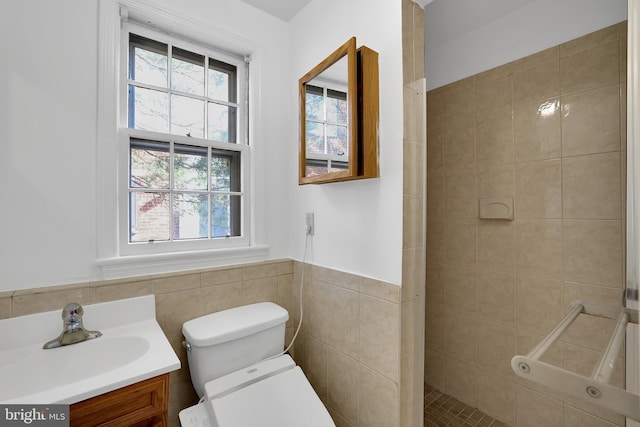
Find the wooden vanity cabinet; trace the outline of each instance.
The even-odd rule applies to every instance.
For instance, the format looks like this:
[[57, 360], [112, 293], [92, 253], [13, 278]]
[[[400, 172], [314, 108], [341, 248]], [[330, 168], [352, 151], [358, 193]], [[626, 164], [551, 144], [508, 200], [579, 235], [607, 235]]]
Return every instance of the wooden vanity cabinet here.
[[169, 374], [165, 374], [76, 403], [70, 406], [70, 427], [93, 427], [97, 426], [106, 427], [164, 427], [168, 426], [167, 417], [169, 394]]

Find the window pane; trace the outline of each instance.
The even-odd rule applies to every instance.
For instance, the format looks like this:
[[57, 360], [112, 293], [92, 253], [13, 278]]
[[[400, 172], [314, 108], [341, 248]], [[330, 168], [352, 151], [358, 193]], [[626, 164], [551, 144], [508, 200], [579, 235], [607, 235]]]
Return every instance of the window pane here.
[[132, 192], [130, 195], [130, 232], [129, 234], [130, 242], [146, 242], [152, 240], [158, 241], [169, 240], [170, 233], [169, 204], [169, 193]]
[[204, 56], [200, 55], [184, 50], [177, 48], [173, 48], [172, 52], [171, 71], [171, 85], [172, 89], [191, 94], [204, 96]]
[[327, 137], [327, 144], [328, 154], [341, 155], [348, 157], [348, 144], [347, 127], [334, 125], [326, 125]]
[[306, 147], [307, 153], [325, 153], [324, 144], [324, 125], [321, 123], [306, 121]]
[[174, 149], [175, 153], [174, 160], [174, 188], [180, 190], [207, 190], [207, 180], [208, 158], [207, 148], [203, 147], [197, 147], [181, 145], [175, 145]]
[[348, 162], [331, 161], [331, 170], [332, 172], [336, 171], [347, 170], [348, 168]]
[[130, 34], [129, 78], [136, 81], [161, 87], [167, 87], [167, 54], [168, 48], [166, 44], [151, 40], [134, 34]]
[[208, 238], [207, 230], [208, 226], [208, 196], [205, 194], [190, 194], [176, 194], [174, 197], [174, 207], [173, 236], [175, 240], [183, 239]]
[[236, 91], [236, 81], [237, 69], [235, 66], [211, 59], [209, 61], [208, 77], [209, 79], [208, 86], [208, 97], [219, 101], [232, 102], [237, 102]]
[[138, 140], [131, 140], [130, 145], [130, 182], [129, 184], [131, 188], [144, 188], [169, 189], [169, 166], [170, 162], [169, 143], [161, 143]]
[[232, 107], [209, 102], [208, 107], [208, 139], [215, 140], [214, 141], [236, 143], [236, 107]]
[[171, 134], [204, 138], [204, 101], [179, 95], [171, 95]]
[[309, 85], [306, 85], [305, 106], [306, 118], [316, 120], [324, 120], [324, 113], [323, 92], [322, 88], [317, 87]]
[[231, 159], [228, 157], [212, 157], [211, 171], [212, 175], [212, 191], [231, 191]]
[[163, 92], [137, 87], [129, 85], [129, 127], [131, 128], [168, 133], [168, 119], [169, 101], [168, 94]]
[[328, 161], [322, 160], [311, 159], [307, 159], [305, 167], [306, 173], [305, 171], [305, 176], [309, 177], [314, 176], [321, 175], [325, 174], [329, 172]]
[[241, 196], [231, 195], [213, 194], [211, 197], [211, 233], [212, 237], [240, 236], [240, 211]]
[[336, 123], [346, 125], [347, 123], [347, 102], [345, 93], [336, 91], [328, 90], [327, 105], [327, 121], [332, 123]]

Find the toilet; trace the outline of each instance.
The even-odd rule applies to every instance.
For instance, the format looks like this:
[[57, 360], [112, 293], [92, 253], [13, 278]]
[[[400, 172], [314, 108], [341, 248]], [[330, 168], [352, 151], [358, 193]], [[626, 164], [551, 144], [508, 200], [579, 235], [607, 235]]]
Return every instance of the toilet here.
[[265, 302], [233, 308], [200, 317], [184, 323], [182, 330], [184, 336], [192, 384], [200, 399], [198, 404], [179, 411], [181, 427], [335, 427], [330, 415], [301, 370], [289, 355], [283, 354], [285, 329], [288, 313], [285, 309], [273, 303]]

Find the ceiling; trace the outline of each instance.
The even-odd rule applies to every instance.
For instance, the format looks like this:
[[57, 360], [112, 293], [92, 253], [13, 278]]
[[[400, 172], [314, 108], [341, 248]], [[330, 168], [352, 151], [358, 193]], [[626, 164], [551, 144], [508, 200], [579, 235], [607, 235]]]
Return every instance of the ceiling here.
[[288, 22], [312, 0], [240, 0], [250, 5], [282, 20]]
[[[241, 0], [241, 1], [265, 12], [284, 21], [288, 22], [312, 0]], [[412, 0], [416, 3], [423, 7], [434, 0]]]

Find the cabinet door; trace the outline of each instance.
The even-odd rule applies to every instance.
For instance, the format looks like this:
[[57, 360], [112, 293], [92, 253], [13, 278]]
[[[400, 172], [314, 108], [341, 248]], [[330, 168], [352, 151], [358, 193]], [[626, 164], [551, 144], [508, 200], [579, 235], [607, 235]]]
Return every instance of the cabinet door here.
[[156, 377], [71, 405], [70, 412], [70, 427], [92, 427], [97, 426], [106, 427], [139, 426], [166, 426], [168, 402], [168, 389], [169, 374]]

